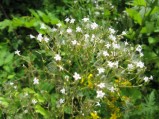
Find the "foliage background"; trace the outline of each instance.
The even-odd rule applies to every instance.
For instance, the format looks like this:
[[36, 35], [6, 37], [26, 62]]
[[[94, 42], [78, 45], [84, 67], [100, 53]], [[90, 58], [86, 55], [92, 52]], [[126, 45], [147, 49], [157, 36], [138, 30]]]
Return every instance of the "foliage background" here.
[[[39, 46], [36, 41], [30, 39], [28, 35], [31, 33], [35, 36], [40, 30], [40, 23], [43, 22], [47, 24], [52, 26], [59, 21], [63, 21], [67, 16], [71, 16], [77, 19], [81, 19], [86, 16], [89, 16], [91, 20], [95, 20], [98, 24], [105, 25], [105, 24], [113, 26], [117, 30], [119, 34], [125, 29], [128, 33], [123, 40], [127, 39], [130, 42], [134, 44], [140, 44], [143, 46], [144, 54], [144, 61], [146, 62], [147, 70], [147, 75], [153, 74], [154, 80], [150, 82], [147, 86], [142, 89], [141, 94], [145, 97], [147, 102], [143, 101], [142, 106], [150, 108], [149, 110], [153, 110], [151, 105], [159, 104], [158, 100], [159, 98], [158, 92], [159, 82], [159, 50], [158, 46], [159, 40], [158, 36], [159, 28], [159, 21], [158, 17], [159, 11], [159, 0], [107, 0], [109, 1], [101, 0], [97, 1], [93, 0], [78, 0], [76, 5], [73, 0], [34, 0], [30, 1], [26, 0], [1, 0], [0, 5], [0, 40], [0, 57], [0, 73], [1, 85], [5, 82], [9, 80], [15, 80], [20, 78], [25, 75], [24, 69], [21, 69], [23, 62], [19, 62], [13, 54], [14, 51], [18, 49], [20, 50], [22, 54], [29, 54], [31, 50], [39, 49]], [[39, 67], [41, 67], [40, 61], [34, 56], [27, 57]], [[159, 116], [154, 109], [153, 116], [149, 117], [154, 119]], [[109, 7], [109, 3], [112, 3], [113, 7]], [[141, 110], [141, 114], [147, 112], [142, 110]], [[5, 114], [1, 114], [2, 118], [6, 116]], [[34, 57], [31, 60], [29, 57]]]

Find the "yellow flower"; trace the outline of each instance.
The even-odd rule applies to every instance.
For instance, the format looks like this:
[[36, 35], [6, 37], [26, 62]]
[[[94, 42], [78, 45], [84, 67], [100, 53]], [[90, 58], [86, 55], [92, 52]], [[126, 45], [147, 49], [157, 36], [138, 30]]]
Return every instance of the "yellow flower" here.
[[92, 112], [91, 115], [93, 119], [99, 119], [100, 118], [97, 114], [97, 112]]
[[117, 119], [117, 116], [115, 112], [113, 115], [112, 113], [110, 119]]
[[91, 79], [93, 76], [93, 74], [89, 74], [88, 79]]

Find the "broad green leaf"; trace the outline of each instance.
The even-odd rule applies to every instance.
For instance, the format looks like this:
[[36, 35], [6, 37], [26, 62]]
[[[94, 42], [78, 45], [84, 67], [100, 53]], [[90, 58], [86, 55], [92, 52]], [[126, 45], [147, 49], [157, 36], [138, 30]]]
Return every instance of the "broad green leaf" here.
[[14, 55], [9, 53], [8, 54], [4, 60], [4, 63], [7, 64], [11, 62], [12, 62], [13, 58]]
[[159, 40], [156, 38], [149, 37], [148, 40], [149, 44], [155, 44], [159, 42]]
[[134, 0], [134, 5], [141, 6], [145, 6], [146, 8], [146, 1], [144, 0]]
[[35, 112], [38, 113], [39, 113], [45, 117], [43, 118], [49, 118], [49, 114], [48, 113], [44, 108], [39, 105], [36, 105], [35, 108]]
[[29, 88], [24, 88], [23, 91], [25, 92], [34, 94], [35, 92], [33, 89]]
[[0, 105], [4, 107], [5, 108], [7, 108], [9, 105], [8, 101], [4, 98], [2, 97], [0, 97]]
[[139, 12], [134, 9], [126, 9], [126, 11], [133, 20], [137, 23], [141, 25], [142, 23], [142, 18]]

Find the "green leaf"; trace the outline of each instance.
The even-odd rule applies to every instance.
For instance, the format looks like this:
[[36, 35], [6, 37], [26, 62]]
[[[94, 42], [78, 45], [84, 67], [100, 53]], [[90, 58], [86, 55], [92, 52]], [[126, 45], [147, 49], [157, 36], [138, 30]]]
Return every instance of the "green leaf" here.
[[48, 113], [44, 108], [39, 105], [36, 105], [35, 108], [35, 112], [38, 113], [39, 113], [45, 117], [43, 118], [49, 118], [49, 114]]
[[73, 111], [71, 106], [65, 106], [64, 108], [64, 112], [68, 114], [72, 114]]
[[9, 53], [8, 54], [4, 60], [4, 64], [7, 64], [12, 62], [13, 61], [13, 57], [14, 55]]
[[133, 20], [137, 23], [141, 25], [142, 23], [142, 18], [139, 12], [133, 9], [126, 9], [126, 11]]
[[0, 105], [4, 107], [5, 108], [6, 108], [10, 105], [9, 104], [5, 98], [1, 97], [0, 98]]
[[141, 6], [145, 6], [146, 8], [146, 1], [144, 0], [134, 0], [134, 5]]
[[149, 37], [148, 40], [149, 44], [155, 44], [159, 42], [159, 40], [156, 38]]

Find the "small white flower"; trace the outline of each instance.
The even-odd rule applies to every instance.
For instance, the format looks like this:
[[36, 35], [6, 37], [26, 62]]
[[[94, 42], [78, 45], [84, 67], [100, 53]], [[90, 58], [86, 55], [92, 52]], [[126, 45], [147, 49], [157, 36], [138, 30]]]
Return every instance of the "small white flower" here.
[[37, 40], [41, 42], [43, 38], [42, 35], [43, 34], [38, 34], [37, 39]]
[[65, 100], [66, 99], [60, 99], [59, 102], [61, 104], [63, 104]]
[[124, 31], [123, 30], [122, 35], [126, 35], [126, 31]]
[[72, 42], [72, 45], [76, 45], [78, 43], [76, 42], [78, 41], [74, 40], [70, 42]]
[[137, 62], [136, 66], [140, 68], [143, 68], [144, 67], [144, 63], [140, 61], [138, 62]]
[[112, 92], [114, 92], [116, 89], [112, 86], [109, 90]]
[[112, 43], [113, 48], [115, 49], [119, 49], [120, 47], [120, 45], [115, 43]]
[[60, 71], [63, 71], [65, 69], [60, 65], [58, 66]]
[[70, 23], [74, 23], [75, 21], [76, 20], [72, 18], [70, 21]]
[[68, 18], [67, 18], [64, 20], [68, 23], [70, 19]]
[[99, 102], [97, 102], [95, 106], [101, 106]]
[[52, 32], [54, 32], [58, 30], [56, 28], [52, 28]]
[[115, 33], [115, 30], [111, 28], [109, 28], [110, 33], [113, 34]]
[[114, 67], [114, 63], [110, 61], [108, 61], [108, 65], [111, 69], [112, 68]]
[[15, 84], [12, 82], [10, 82], [11, 87], [13, 85]]
[[139, 46], [136, 48], [136, 51], [141, 52], [142, 50], [142, 49], [141, 45], [137, 45]]
[[107, 48], [110, 48], [111, 45], [109, 43], [105, 45]]
[[82, 29], [79, 27], [77, 27], [76, 30], [76, 32], [82, 32]]
[[17, 86], [12, 87], [15, 89], [17, 89]]
[[109, 53], [107, 51], [103, 51], [103, 55], [105, 56], [109, 56]]
[[153, 76], [152, 75], [148, 78], [151, 80], [153, 80]]
[[149, 79], [148, 77], [144, 77], [143, 79], [146, 83], [147, 81], [148, 83]]
[[49, 38], [48, 37], [44, 37], [44, 41], [47, 42], [49, 41]]
[[91, 27], [93, 30], [97, 28], [98, 27], [98, 23], [97, 25], [95, 22], [91, 24]]
[[81, 19], [85, 22], [89, 21], [89, 18], [88, 18], [84, 17], [86, 18]]
[[144, 55], [141, 51], [140, 53], [140, 57], [143, 57]]
[[95, 92], [97, 93], [97, 98], [103, 98], [105, 94], [103, 91], [99, 91]]
[[105, 83], [101, 83], [97, 85], [97, 86], [101, 88], [101, 89], [105, 87]]
[[134, 68], [133, 64], [128, 64], [128, 70], [130, 70]]
[[39, 79], [36, 78], [36, 76], [33, 80], [33, 84], [39, 84]]
[[124, 43], [126, 47], [128, 44], [128, 42], [126, 41]]
[[116, 37], [115, 36], [111, 34], [110, 36], [109, 34], [109, 38], [114, 42], [116, 41]]
[[63, 25], [60, 23], [58, 23], [57, 26], [60, 27]]
[[61, 56], [58, 54], [56, 54], [54, 58], [56, 61], [60, 61], [61, 60]]
[[67, 82], [69, 80], [69, 76], [67, 75], [64, 77], [66, 80]]
[[42, 23], [40, 27], [40, 29], [46, 29], [46, 27], [44, 23]]
[[99, 68], [97, 69], [99, 74], [106, 72], [105, 71], [105, 69], [103, 68]]
[[16, 55], [20, 56], [20, 52], [21, 51], [17, 50], [15, 52]]
[[66, 93], [64, 88], [59, 91], [63, 94], [65, 94]]
[[29, 35], [31, 39], [35, 38], [36, 37], [31, 34]]
[[72, 33], [72, 29], [70, 28], [69, 28], [65, 31], [68, 33]]
[[37, 102], [37, 100], [33, 99], [32, 98], [32, 103], [35, 105]]
[[73, 76], [74, 79], [77, 80], [81, 79], [81, 77], [76, 71]]
[[90, 37], [89, 34], [86, 34], [84, 35], [86, 40], [88, 38]]
[[24, 110], [24, 113], [28, 113], [28, 110]]

